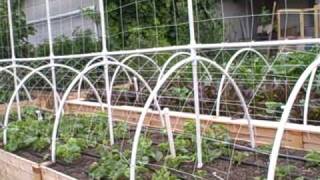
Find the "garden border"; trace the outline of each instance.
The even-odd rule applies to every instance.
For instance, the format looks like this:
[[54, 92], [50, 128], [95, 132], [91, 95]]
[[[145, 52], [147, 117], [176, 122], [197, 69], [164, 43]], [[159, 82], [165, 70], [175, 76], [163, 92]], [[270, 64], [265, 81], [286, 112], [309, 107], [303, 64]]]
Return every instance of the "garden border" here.
[[[290, 123], [286, 123], [286, 132], [282, 141], [282, 146], [288, 148], [300, 150], [320, 150], [320, 129], [316, 126]], [[232, 119], [229, 117], [205, 115], [201, 114], [200, 117], [202, 128], [204, 129], [212, 124], [223, 125], [229, 132], [231, 137], [237, 140], [249, 142], [249, 137], [247, 120], [243, 119]], [[254, 120], [253, 118], [252, 123], [255, 128], [256, 142], [259, 145], [273, 143], [276, 132], [280, 122], [278, 122], [263, 120]], [[142, 107], [122, 106], [112, 106], [112, 115], [114, 120], [121, 121], [126, 120], [127, 123], [135, 125], [137, 122], [143, 109]], [[76, 99], [72, 100], [68, 100], [64, 110], [69, 113], [92, 113], [100, 111], [101, 105], [98, 103]], [[172, 130], [178, 132], [183, 132], [183, 125], [186, 120], [194, 119], [196, 114], [183, 112], [169, 111]], [[149, 110], [145, 119], [144, 126], [155, 128], [162, 128], [158, 111]], [[103, 105], [107, 108], [107, 103]]]
[[[0, 176], [10, 180], [76, 180], [76, 179], [65, 174], [57, 171], [49, 167], [50, 162], [36, 163], [4, 150], [0, 149]], [[302, 125], [290, 123], [287, 123], [285, 136], [282, 142], [283, 147], [301, 150], [320, 150], [320, 129], [315, 126], [309, 125]], [[230, 134], [230, 136], [238, 141], [244, 141], [249, 142], [249, 135], [247, 127], [247, 120], [243, 119], [232, 119], [229, 117], [205, 115], [200, 115], [201, 125], [203, 129], [212, 124], [222, 125], [227, 129]], [[102, 111], [101, 110], [101, 104], [95, 102], [85, 101], [82, 99], [77, 99], [77, 92], [72, 92], [68, 99], [67, 103], [64, 108], [65, 113], [88, 114]], [[256, 143], [259, 145], [272, 143], [277, 130], [279, 122], [274, 122], [263, 120], [253, 120], [252, 123], [255, 128], [256, 134]], [[112, 113], [114, 120], [119, 121], [127, 120], [126, 122], [135, 126], [143, 109], [142, 107], [122, 106], [112, 106]], [[184, 121], [195, 118], [195, 114], [182, 112], [170, 111], [169, 113], [172, 129], [176, 132], [182, 132]], [[49, 110], [53, 108], [53, 104], [48, 100], [48, 96], [52, 96], [52, 93], [44, 91], [40, 92], [34, 91], [32, 93], [35, 98], [32, 103], [40, 108]], [[159, 116], [159, 112], [150, 109], [147, 114], [144, 124], [144, 126], [154, 128], [163, 128]], [[19, 103], [24, 103], [30, 106], [30, 102], [23, 101]], [[106, 107], [107, 107], [107, 104], [102, 104]]]
[[5, 179], [8, 180], [76, 180], [76, 179], [57, 171], [50, 168], [47, 166], [51, 164], [46, 162], [42, 163], [37, 163], [27, 159], [21, 157], [15, 154], [6, 151], [2, 149], [0, 149], [0, 177]]

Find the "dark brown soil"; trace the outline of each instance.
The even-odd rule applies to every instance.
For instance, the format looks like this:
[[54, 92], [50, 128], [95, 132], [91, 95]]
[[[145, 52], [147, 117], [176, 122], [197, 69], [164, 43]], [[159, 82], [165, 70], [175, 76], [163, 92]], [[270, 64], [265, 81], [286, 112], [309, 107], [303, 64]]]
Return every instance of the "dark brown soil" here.
[[[202, 179], [219, 179], [242, 180], [253, 179], [256, 177], [266, 177], [268, 168], [269, 155], [259, 153], [249, 152], [250, 156], [244, 159], [240, 165], [237, 165], [230, 162], [233, 157], [227, 157], [225, 156], [215, 160], [210, 163], [206, 163], [202, 169], [208, 172], [206, 176]], [[298, 177], [304, 177], [305, 180], [312, 180], [320, 177], [320, 168], [308, 166], [307, 162], [303, 161], [303, 157], [307, 152], [288, 149], [281, 149], [282, 156], [279, 157], [278, 166], [283, 166], [292, 165], [296, 167], [296, 172], [292, 172], [286, 179], [295, 179]], [[88, 172], [92, 163], [97, 162], [99, 158], [94, 150], [89, 150], [83, 153], [82, 157], [71, 164], [67, 164], [63, 162], [59, 161], [57, 163], [50, 165], [51, 168], [81, 180], [85, 180], [89, 179]], [[171, 172], [175, 174], [181, 179], [196, 179], [193, 174], [197, 174], [198, 169], [196, 167], [196, 163], [184, 163], [179, 169], [179, 171], [173, 170]], [[29, 150], [17, 151], [16, 154], [30, 160], [41, 163], [49, 160], [43, 158], [48, 156], [48, 152], [39, 153]], [[151, 133], [150, 136], [155, 144], [166, 141], [165, 137], [159, 133]], [[123, 148], [131, 148], [130, 143], [128, 143], [129, 138], [124, 140], [115, 142]], [[300, 160], [293, 159], [285, 156], [288, 155], [300, 158]], [[240, 144], [248, 147], [248, 144], [241, 142]], [[159, 166], [154, 168], [159, 169]], [[229, 147], [233, 149], [233, 146]]]
[[22, 157], [32, 161], [34, 162], [41, 163], [45, 161], [49, 161], [44, 158], [49, 155], [46, 155], [46, 153], [42, 153], [34, 152], [30, 150], [21, 150], [14, 153]]
[[62, 172], [66, 174], [76, 178], [80, 180], [87, 180], [89, 179], [88, 175], [88, 171], [92, 163], [93, 163], [99, 160], [97, 158], [86, 155], [83, 155], [82, 157], [71, 164], [66, 164], [62, 162], [58, 162], [49, 166], [49, 167], [54, 169], [60, 172]]

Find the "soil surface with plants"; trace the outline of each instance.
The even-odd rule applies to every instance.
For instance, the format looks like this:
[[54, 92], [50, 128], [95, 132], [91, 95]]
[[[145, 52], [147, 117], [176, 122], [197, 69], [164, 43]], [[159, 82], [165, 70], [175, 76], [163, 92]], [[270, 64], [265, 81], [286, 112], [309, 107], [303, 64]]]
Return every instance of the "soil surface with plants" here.
[[[176, 158], [169, 153], [169, 146], [165, 130], [145, 127], [139, 141], [137, 160], [137, 179], [151, 179], [155, 180], [172, 179], [262, 179], [266, 177], [271, 146], [267, 145], [261, 146], [256, 149], [251, 149], [246, 142], [236, 142], [230, 138], [226, 129], [222, 126], [213, 125], [204, 132], [202, 141], [204, 166], [200, 169], [196, 168], [195, 125], [193, 120], [185, 122], [183, 133], [176, 133], [174, 137], [176, 152]], [[114, 128], [116, 143], [110, 147], [106, 114], [102, 113], [83, 115], [66, 114], [61, 121], [57, 146], [57, 162], [49, 166], [54, 169], [79, 179], [128, 179], [132, 143], [135, 127], [123, 122], [116, 122]], [[50, 144], [53, 119], [52, 113], [43, 112], [44, 120], [38, 120], [35, 113], [36, 108], [25, 108], [22, 121], [12, 121], [8, 128], [8, 143], [1, 148], [36, 162], [50, 161]], [[320, 153], [315, 151], [307, 152], [286, 149], [282, 149], [277, 167], [276, 175], [277, 179], [315, 179], [320, 178]], [[11, 119], [17, 118], [13, 114]]]

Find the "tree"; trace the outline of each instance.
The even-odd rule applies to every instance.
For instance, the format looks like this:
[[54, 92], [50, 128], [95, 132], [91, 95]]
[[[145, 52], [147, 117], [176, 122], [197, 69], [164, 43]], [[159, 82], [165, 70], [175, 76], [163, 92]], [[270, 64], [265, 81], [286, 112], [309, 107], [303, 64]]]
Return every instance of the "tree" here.
[[[175, 45], [183, 45], [189, 43], [189, 34], [188, 13], [187, 2], [184, 0], [163, 0], [159, 1], [153, 0], [149, 0], [141, 2], [137, 2], [132, 0], [104, 0], [107, 38], [108, 46], [108, 50], [120, 50], [129, 49], [148, 48]], [[213, 43], [222, 41], [222, 35], [223, 27], [222, 20], [211, 20], [220, 15], [219, 14], [220, 12], [217, 0], [201, 0], [194, 4], [197, 13], [194, 14], [196, 21], [206, 20], [210, 19], [210, 21], [199, 22], [195, 22], [197, 33], [197, 41], [203, 43]], [[94, 10], [85, 9], [83, 12], [87, 17], [92, 19], [99, 25], [100, 22], [99, 13]]]
[[[27, 25], [26, 17], [22, 7], [24, 0], [11, 0], [12, 16], [13, 24], [14, 38], [16, 54], [17, 57], [26, 57], [30, 45], [27, 40], [28, 36], [34, 34], [35, 30], [32, 26]], [[0, 1], [0, 58], [7, 58], [11, 57], [11, 52], [9, 28], [8, 17], [7, 4], [7, 0], [4, 0]]]

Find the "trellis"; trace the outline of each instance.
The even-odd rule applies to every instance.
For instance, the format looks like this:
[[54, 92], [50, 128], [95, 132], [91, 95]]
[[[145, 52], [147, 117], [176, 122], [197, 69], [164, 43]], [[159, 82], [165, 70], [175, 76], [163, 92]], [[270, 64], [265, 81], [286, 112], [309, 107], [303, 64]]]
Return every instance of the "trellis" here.
[[[82, 83], [84, 80], [90, 86], [98, 100], [102, 110], [104, 110], [103, 100], [99, 94], [97, 89], [86, 75], [89, 71], [103, 67], [105, 85], [104, 90], [106, 95], [107, 111], [111, 146], [114, 144], [113, 129], [112, 102], [111, 98], [115, 79], [121, 70], [125, 72], [129, 82], [133, 81], [129, 74], [133, 74], [136, 79], [144, 84], [150, 95], [145, 103], [144, 107], [137, 124], [132, 150], [130, 169], [130, 179], [135, 179], [136, 157], [140, 135], [144, 120], [152, 103], [154, 103], [159, 113], [161, 122], [164, 127], [168, 128], [170, 147], [171, 152], [174, 156], [174, 146], [169, 124], [168, 109], [162, 110], [158, 101], [158, 97], [159, 91], [172, 74], [186, 64], [192, 64], [192, 80], [194, 95], [194, 117], [196, 124], [197, 156], [197, 167], [200, 168], [203, 166], [202, 160], [201, 131], [199, 95], [199, 86], [198, 67], [201, 66], [205, 68], [206, 72], [210, 75], [210, 70], [206, 68], [205, 64], [209, 64], [216, 68], [222, 75], [218, 91], [216, 110], [216, 116], [220, 117], [220, 103], [224, 89], [223, 89], [226, 79], [231, 83], [240, 101], [249, 129], [251, 147], [255, 149], [255, 128], [252, 124], [249, 110], [246, 102], [237, 83], [233, 78], [230, 71], [230, 67], [240, 54], [250, 52], [257, 54], [267, 67], [267, 72], [271, 71], [272, 67], [263, 55], [256, 50], [259, 47], [283, 46], [313, 44], [320, 44], [320, 39], [318, 38], [291, 40], [279, 40], [255, 42], [228, 42], [209, 44], [197, 44], [195, 36], [193, 0], [188, 0], [188, 22], [190, 43], [185, 45], [130, 50], [112, 51], [108, 51], [107, 47], [107, 43], [105, 11], [104, 7], [103, 0], [99, 0], [99, 8], [101, 28], [102, 44], [102, 52], [84, 54], [64, 55], [58, 56], [54, 54], [51, 24], [49, 0], [45, 0], [46, 6], [46, 17], [50, 55], [46, 57], [24, 58], [17, 58], [15, 55], [15, 48], [12, 20], [11, 1], [7, 0], [8, 6], [11, 52], [12, 57], [8, 59], [2, 59], [0, 62], [6, 62], [12, 64], [0, 68], [0, 72], [5, 72], [14, 77], [14, 83], [15, 89], [7, 107], [3, 128], [3, 143], [7, 144], [7, 129], [9, 122], [9, 115], [14, 102], [16, 102], [17, 108], [18, 119], [21, 120], [19, 92], [22, 88], [27, 94], [30, 101], [31, 99], [30, 94], [24, 83], [36, 74], [42, 77], [50, 86], [54, 95], [54, 108], [55, 118], [51, 146], [51, 161], [56, 162], [56, 143], [59, 125], [68, 96], [75, 87], [78, 87], [78, 98], [80, 98]], [[305, 81], [310, 77], [305, 101], [303, 125], [307, 125], [310, 94], [316, 73], [320, 60], [319, 56], [304, 72], [296, 83], [284, 108], [273, 146], [268, 173], [268, 179], [272, 180], [275, 174], [277, 158], [285, 128], [291, 109], [298, 94]], [[153, 87], [135, 70], [125, 63], [136, 57], [142, 58], [147, 62], [151, 62], [159, 71], [156, 85]], [[206, 49], [226, 49], [228, 48], [241, 48], [230, 59], [225, 67], [223, 67], [214, 61], [199, 55], [196, 51]], [[57, 68], [64, 68], [73, 72], [77, 75], [68, 86], [68, 87], [61, 98], [57, 90], [56, 71]], [[84, 69], [79, 71], [69, 66], [56, 63], [57, 60], [70, 59], [75, 59], [78, 58], [90, 58]], [[153, 58], [146, 56], [147, 53], [157, 53], [166, 51], [181, 51], [174, 54], [166, 61], [166, 64], [160, 67]], [[45, 61], [50, 60], [46, 65], [35, 68], [16, 64], [20, 62]], [[189, 56], [168, 68], [169, 63], [177, 57], [182, 55]], [[17, 74], [20, 69], [25, 69], [30, 72], [26, 75], [21, 80]], [[109, 66], [116, 66], [117, 68], [112, 77], [109, 77]], [[51, 74], [49, 77], [40, 71], [47, 69]], [[264, 80], [262, 80], [256, 89], [258, 91]], [[125, 56], [125, 59], [115, 58], [115, 56]]]

